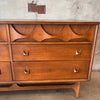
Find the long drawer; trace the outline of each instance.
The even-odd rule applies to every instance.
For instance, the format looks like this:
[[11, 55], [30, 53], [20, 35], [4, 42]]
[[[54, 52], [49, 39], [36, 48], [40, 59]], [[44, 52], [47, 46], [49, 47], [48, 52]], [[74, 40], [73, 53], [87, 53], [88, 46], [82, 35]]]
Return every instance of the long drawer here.
[[10, 63], [8, 62], [0, 62], [0, 81], [11, 81], [12, 80], [11, 71]]
[[58, 80], [67, 79], [65, 80], [70, 79], [87, 79], [88, 75], [89, 63], [89, 61], [58, 61], [60, 62], [56, 61], [51, 62], [49, 61], [40, 62], [36, 61], [38, 62], [15, 62], [13, 63], [14, 67], [15, 76], [15, 80], [20, 81], [27, 81], [42, 80]]
[[43, 45], [37, 44], [39, 45], [12, 45], [13, 55], [13, 60], [16, 61], [27, 61], [42, 60], [90, 60], [91, 50], [91, 45], [61, 45], [63, 44], [59, 45], [61, 44], [55, 45], [51, 44], [47, 45], [48, 44]]

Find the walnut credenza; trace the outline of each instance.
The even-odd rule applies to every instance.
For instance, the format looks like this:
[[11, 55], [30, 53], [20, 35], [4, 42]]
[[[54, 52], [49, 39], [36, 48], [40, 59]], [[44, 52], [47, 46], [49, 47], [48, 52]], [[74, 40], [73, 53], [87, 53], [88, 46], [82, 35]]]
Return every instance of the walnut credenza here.
[[0, 91], [10, 91], [17, 90], [48, 89], [68, 88], [72, 88], [74, 89], [76, 93], [76, 97], [79, 97], [80, 83], [81, 82], [90, 80], [91, 73], [93, 60], [94, 52], [96, 43], [96, 39], [98, 30], [99, 22], [66, 22], [36, 21], [0, 21]]

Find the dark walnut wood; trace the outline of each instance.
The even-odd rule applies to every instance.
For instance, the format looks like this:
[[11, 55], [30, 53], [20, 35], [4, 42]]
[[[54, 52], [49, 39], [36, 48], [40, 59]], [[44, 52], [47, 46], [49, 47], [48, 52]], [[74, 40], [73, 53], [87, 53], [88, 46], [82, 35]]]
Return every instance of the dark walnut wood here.
[[95, 48], [97, 35], [98, 31], [98, 24], [100, 24], [100, 22], [91, 22], [69, 21], [65, 22], [47, 21], [5, 21], [1, 20], [0, 23], [0, 91], [24, 90], [45, 89], [53, 89], [70, 88], [74, 89], [75, 93], [76, 93], [76, 97], [79, 97], [80, 83], [81, 82], [90, 80], [92, 67]]

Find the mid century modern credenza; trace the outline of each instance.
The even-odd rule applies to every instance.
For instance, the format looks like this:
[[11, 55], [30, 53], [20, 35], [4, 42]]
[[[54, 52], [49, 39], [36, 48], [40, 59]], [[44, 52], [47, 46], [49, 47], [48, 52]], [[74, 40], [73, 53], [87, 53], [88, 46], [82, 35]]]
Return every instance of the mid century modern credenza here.
[[0, 21], [0, 91], [5, 91], [24, 90], [49, 89], [72, 88], [74, 89], [76, 93], [76, 97], [79, 97], [80, 83], [81, 82], [90, 80], [91, 73], [94, 54], [98, 29], [100, 23], [98, 22], [90, 22], [68, 21], [63, 22], [49, 21]]

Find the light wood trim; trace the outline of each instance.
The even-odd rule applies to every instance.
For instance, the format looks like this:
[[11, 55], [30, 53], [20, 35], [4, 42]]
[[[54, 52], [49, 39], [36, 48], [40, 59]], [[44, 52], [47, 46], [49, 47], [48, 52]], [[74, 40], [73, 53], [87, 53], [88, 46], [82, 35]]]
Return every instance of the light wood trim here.
[[2, 44], [8, 44], [8, 42], [0, 42], [0, 46]]
[[6, 81], [1, 81], [0, 84], [14, 84], [14, 83], [18, 84], [27, 83], [25, 84], [31, 83], [35, 84], [40, 83], [59, 83], [63, 82], [61, 83], [72, 82], [85, 82], [89, 80], [87, 79], [68, 79], [66, 80], [46, 80], [32, 81], [8, 81], [4, 82]]
[[11, 42], [11, 44], [92, 44], [92, 42]]
[[8, 39], [9, 51], [10, 58], [11, 68], [12, 80], [14, 80], [14, 74], [13, 63], [12, 52], [10, 39], [10, 35], [9, 31], [10, 33], [9, 29], [9, 25], [6, 25], [6, 29], [7, 33], [8, 37], [7, 35]]
[[92, 21], [88, 21], [74, 20], [70, 20], [56, 21], [51, 21], [43, 20], [45, 21], [36, 20], [38, 21], [34, 20], [0, 20], [0, 24], [100, 24], [100, 22]]
[[90, 66], [89, 70], [88, 79], [89, 81], [91, 79], [91, 75], [93, 62], [95, 50], [96, 43], [97, 37], [99, 26], [100, 25], [96, 25], [95, 33], [94, 38], [94, 42], [93, 43], [91, 55]]

